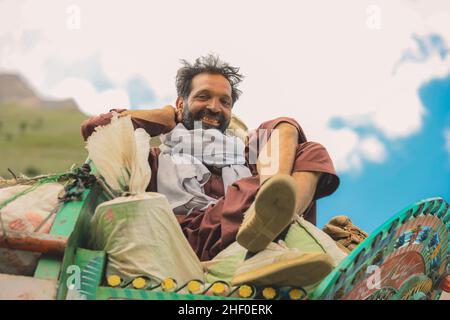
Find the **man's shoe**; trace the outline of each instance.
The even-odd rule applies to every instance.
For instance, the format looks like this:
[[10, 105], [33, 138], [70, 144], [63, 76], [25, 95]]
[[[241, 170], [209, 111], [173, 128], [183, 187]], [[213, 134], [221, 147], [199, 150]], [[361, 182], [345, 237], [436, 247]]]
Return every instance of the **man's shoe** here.
[[242, 262], [236, 271], [231, 283], [233, 286], [246, 283], [261, 286], [282, 286], [305, 287], [317, 283], [327, 276], [333, 269], [333, 260], [327, 253], [306, 253], [298, 251], [298, 249], [288, 249], [280, 240], [280, 244], [270, 243], [266, 249], [256, 254], [252, 257]]
[[295, 180], [291, 176], [284, 174], [278, 174], [267, 180], [260, 188], [252, 205], [247, 211], [236, 238], [237, 242], [251, 252], [257, 252], [262, 250], [280, 234], [293, 220], [295, 213], [297, 188]]
[[323, 231], [329, 235], [345, 253], [348, 253], [355, 249], [358, 245], [368, 237], [368, 234], [358, 227], [354, 225], [349, 217], [345, 216], [335, 216], [324, 226]]

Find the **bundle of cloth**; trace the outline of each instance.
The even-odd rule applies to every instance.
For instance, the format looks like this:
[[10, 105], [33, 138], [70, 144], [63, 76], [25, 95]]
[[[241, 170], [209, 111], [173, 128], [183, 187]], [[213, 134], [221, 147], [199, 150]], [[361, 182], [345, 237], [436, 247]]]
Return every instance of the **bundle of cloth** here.
[[59, 196], [64, 190], [63, 184], [56, 182], [47, 183], [37, 186], [25, 184], [10, 185], [9, 181], [3, 180], [4, 183], [0, 183], [0, 240], [7, 246], [0, 248], [0, 273], [29, 276], [33, 274], [36, 268], [40, 253], [28, 251], [18, 250], [8, 248], [8, 233], [17, 232], [28, 232], [48, 234], [50, 230], [59, 207]]
[[[181, 283], [185, 283], [193, 279], [203, 279], [204, 272], [201, 264], [184, 236], [166, 197], [159, 193], [145, 191], [151, 179], [151, 171], [148, 161], [150, 149], [150, 136], [141, 128], [134, 130], [130, 116], [120, 117], [116, 114], [109, 125], [96, 128], [96, 132], [89, 137], [86, 147], [89, 153], [89, 157], [106, 183], [119, 197], [101, 204], [96, 209], [91, 221], [90, 245], [93, 249], [104, 250], [107, 254], [106, 277], [117, 276], [122, 279], [122, 283], [126, 284], [138, 277], [150, 278], [156, 281], [161, 281], [170, 277]], [[183, 256], [183, 263], [180, 263], [179, 256]]]

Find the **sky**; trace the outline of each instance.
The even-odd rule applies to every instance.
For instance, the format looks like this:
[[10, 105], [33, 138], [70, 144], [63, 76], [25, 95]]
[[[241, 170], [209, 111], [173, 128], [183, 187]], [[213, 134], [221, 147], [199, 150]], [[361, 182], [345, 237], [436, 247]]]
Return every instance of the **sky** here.
[[74, 97], [83, 113], [94, 115], [116, 107], [148, 109], [174, 103], [176, 97], [174, 79], [180, 59], [192, 60], [207, 53], [219, 54], [222, 59], [240, 67], [245, 77], [240, 89], [244, 92], [233, 111], [252, 128], [269, 119], [280, 116], [294, 117], [303, 128], [309, 140], [323, 144], [330, 153], [342, 184], [334, 195], [319, 201], [318, 225], [322, 226], [332, 216], [342, 214], [349, 215], [356, 224], [371, 232], [396, 212], [413, 202], [433, 196], [450, 197], [450, 3], [445, 0], [396, 0], [377, 1], [359, 0], [271, 1], [259, 0], [216, 2], [203, 0], [181, 1], [104, 1], [0, 0], [0, 72], [20, 72], [37, 91], [48, 98]]

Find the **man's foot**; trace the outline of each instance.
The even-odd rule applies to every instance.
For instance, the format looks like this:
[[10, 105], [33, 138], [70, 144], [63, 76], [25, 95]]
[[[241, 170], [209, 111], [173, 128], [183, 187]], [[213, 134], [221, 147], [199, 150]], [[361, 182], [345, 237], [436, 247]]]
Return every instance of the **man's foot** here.
[[242, 262], [236, 271], [231, 283], [233, 286], [247, 283], [259, 286], [282, 286], [305, 287], [317, 283], [327, 276], [333, 270], [333, 260], [327, 253], [307, 253], [301, 252], [296, 249], [288, 249], [280, 240], [281, 244], [271, 243], [267, 246], [267, 249], [256, 254], [252, 257]]
[[280, 234], [292, 221], [295, 215], [297, 187], [294, 178], [285, 174], [278, 174], [264, 182], [257, 194], [254, 202], [245, 215], [244, 220], [237, 234], [237, 242], [251, 252], [257, 252], [262, 250]]
[[345, 253], [348, 253], [355, 249], [358, 245], [368, 237], [368, 234], [358, 227], [354, 225], [349, 217], [345, 216], [335, 216], [324, 226], [323, 231], [329, 235]]

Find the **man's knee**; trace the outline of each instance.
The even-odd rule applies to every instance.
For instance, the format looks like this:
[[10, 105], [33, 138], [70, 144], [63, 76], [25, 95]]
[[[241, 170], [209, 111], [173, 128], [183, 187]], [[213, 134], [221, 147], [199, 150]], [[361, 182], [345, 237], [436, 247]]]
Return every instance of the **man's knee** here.
[[259, 131], [260, 129], [266, 130], [267, 137], [270, 137], [272, 129], [278, 129], [282, 128], [287, 130], [285, 131], [295, 135], [296, 133], [299, 143], [306, 141], [306, 137], [303, 132], [300, 125], [295, 119], [288, 117], [279, 117], [265, 122], [259, 127]]
[[297, 149], [297, 156], [305, 152], [313, 152], [313, 153], [326, 151], [326, 149], [322, 144], [315, 142], [309, 141], [307, 142], [299, 143], [297, 146], [296, 151]]
[[280, 137], [285, 138], [291, 138], [297, 140], [298, 140], [298, 137], [299, 133], [297, 127], [291, 123], [287, 122], [282, 122], [275, 126], [275, 130], [276, 129], [280, 130]]

